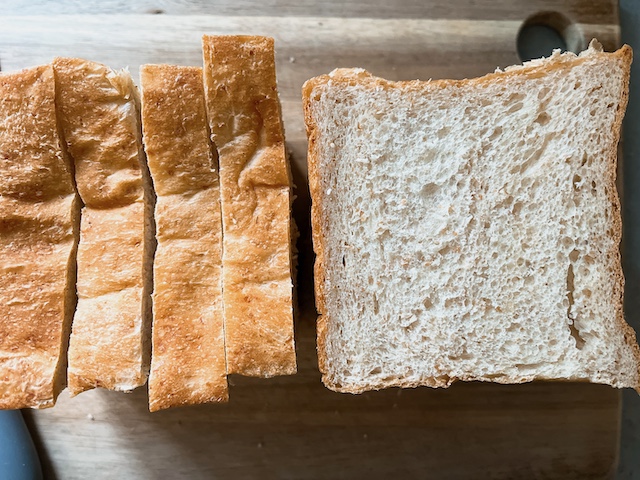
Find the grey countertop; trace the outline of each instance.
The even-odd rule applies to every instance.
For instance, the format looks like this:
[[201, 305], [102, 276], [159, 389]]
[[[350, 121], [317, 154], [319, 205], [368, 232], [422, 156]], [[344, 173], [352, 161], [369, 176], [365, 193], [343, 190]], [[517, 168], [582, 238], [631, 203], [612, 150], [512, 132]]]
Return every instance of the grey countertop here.
[[[624, 151], [623, 164], [624, 177], [623, 230], [623, 266], [626, 279], [625, 300], [625, 310], [627, 321], [640, 333], [640, 118], [640, 60], [637, 52], [640, 52], [640, 0], [620, 0], [620, 16], [623, 42], [631, 45], [636, 53], [636, 59], [632, 67], [629, 103], [624, 123], [623, 138]], [[622, 435], [618, 479], [640, 479], [640, 395], [630, 390], [623, 393]]]

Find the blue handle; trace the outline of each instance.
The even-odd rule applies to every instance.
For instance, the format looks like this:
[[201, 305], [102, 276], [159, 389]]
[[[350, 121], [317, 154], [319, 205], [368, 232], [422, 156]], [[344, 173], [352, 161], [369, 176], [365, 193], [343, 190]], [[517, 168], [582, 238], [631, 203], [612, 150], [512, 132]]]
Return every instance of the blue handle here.
[[0, 479], [25, 480], [40, 480], [43, 478], [39, 459], [30, 435], [19, 410], [13, 410], [9, 411], [0, 411]]

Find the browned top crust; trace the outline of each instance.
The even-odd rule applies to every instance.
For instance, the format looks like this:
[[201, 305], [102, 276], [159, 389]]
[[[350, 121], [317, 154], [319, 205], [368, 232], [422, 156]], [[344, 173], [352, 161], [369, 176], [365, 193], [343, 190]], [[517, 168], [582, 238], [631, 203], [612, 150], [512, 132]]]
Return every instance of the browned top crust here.
[[67, 147], [75, 166], [75, 175], [79, 193], [87, 208], [114, 208], [131, 204], [142, 199], [143, 194], [142, 177], [139, 161], [139, 138], [135, 121], [134, 86], [129, 75], [116, 72], [101, 64], [74, 58], [56, 58], [54, 62], [57, 84], [58, 107], [60, 111]]
[[82, 213], [80, 242], [78, 250], [78, 301], [69, 347], [69, 389], [72, 395], [97, 387], [128, 391], [145, 383], [149, 366], [148, 330], [150, 321], [150, 283], [153, 246], [151, 201], [145, 193], [144, 158], [140, 136], [136, 91], [128, 72], [115, 72], [101, 64], [80, 59], [56, 58], [54, 64], [57, 86], [56, 96], [59, 117], [69, 152], [75, 164], [75, 175], [79, 193], [85, 203]]
[[293, 328], [291, 262], [290, 180], [276, 83], [273, 38], [247, 36], [203, 36], [205, 97], [212, 138], [219, 151], [223, 229], [223, 291], [225, 315], [225, 331], [228, 373], [265, 377], [296, 373], [296, 365]]
[[141, 67], [142, 117], [145, 148], [157, 196], [156, 219], [158, 245], [154, 264], [153, 345], [149, 387], [149, 406], [151, 411], [177, 406], [228, 400], [224, 338], [221, 272], [222, 266], [222, 232], [218, 175], [209, 141], [201, 68], [163, 65], [145, 65]]
[[66, 349], [70, 323], [75, 303], [73, 296], [73, 277], [70, 271], [75, 265], [75, 241], [74, 228], [77, 223], [77, 206], [70, 168], [65, 160], [57, 130], [55, 111], [55, 83], [51, 65], [46, 65], [0, 76], [0, 269], [0, 302], [3, 306], [0, 312], [0, 408], [7, 409], [51, 407], [65, 384]]

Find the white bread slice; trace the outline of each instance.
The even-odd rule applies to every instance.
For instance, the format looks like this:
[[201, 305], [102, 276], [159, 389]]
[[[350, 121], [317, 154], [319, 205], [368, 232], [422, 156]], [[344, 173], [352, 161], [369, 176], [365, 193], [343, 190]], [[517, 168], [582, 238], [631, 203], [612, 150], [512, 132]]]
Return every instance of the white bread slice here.
[[610, 55], [594, 44], [579, 56], [560, 53], [470, 81], [392, 82], [376, 78], [359, 69], [343, 69], [309, 80], [303, 88], [309, 144], [309, 167], [318, 313], [318, 356], [324, 384], [333, 390], [353, 393], [389, 387], [446, 387], [458, 379], [514, 383], [543, 379], [586, 381], [639, 389], [640, 352], [632, 329], [624, 322], [622, 306], [623, 282], [619, 251], [621, 232], [620, 208], [615, 186], [617, 146], [627, 99], [632, 50], [627, 46]]
[[74, 188], [71, 167], [66, 160], [57, 128], [55, 108], [55, 85], [52, 67], [47, 65], [0, 76], [0, 302], [3, 306], [0, 315], [0, 408], [8, 409], [52, 407], [66, 382], [66, 353], [75, 302], [75, 259], [79, 226], [79, 202]]
[[218, 173], [210, 143], [205, 109], [202, 68], [164, 65], [145, 65], [141, 68], [142, 114], [143, 136], [148, 163], [157, 196], [155, 212], [157, 247], [154, 264], [154, 279], [151, 369], [149, 379], [149, 409], [154, 411], [175, 406], [228, 401], [225, 355], [222, 295], [222, 232]]
[[129, 392], [146, 382], [150, 361], [151, 281], [153, 253], [155, 247], [152, 192], [141, 141], [137, 92], [128, 71], [115, 72], [101, 64], [80, 59], [56, 58], [54, 64], [57, 85], [56, 96], [59, 118], [69, 153], [73, 160], [78, 191], [83, 202], [80, 243], [78, 249], [77, 309], [74, 317], [69, 349], [68, 387], [72, 396], [96, 387]]
[[293, 325], [290, 171], [286, 156], [280, 106], [276, 85], [273, 38], [242, 36], [203, 36], [205, 96], [211, 135], [219, 154], [222, 216], [223, 224], [223, 289], [226, 355], [228, 373], [262, 377], [296, 373]]

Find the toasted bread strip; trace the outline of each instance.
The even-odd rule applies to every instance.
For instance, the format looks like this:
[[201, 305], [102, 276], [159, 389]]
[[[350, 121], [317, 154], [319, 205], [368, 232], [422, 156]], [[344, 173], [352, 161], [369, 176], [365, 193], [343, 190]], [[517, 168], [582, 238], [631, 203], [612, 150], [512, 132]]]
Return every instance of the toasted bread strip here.
[[142, 121], [146, 154], [157, 197], [155, 212], [157, 245], [154, 266], [152, 357], [149, 381], [149, 406], [151, 411], [177, 406], [228, 400], [225, 357], [222, 294], [222, 234], [219, 179], [210, 144], [205, 108], [201, 68], [163, 65], [144, 65], [141, 69]]
[[123, 391], [130, 391], [146, 382], [149, 367], [150, 349], [151, 268], [155, 241], [152, 214], [153, 199], [141, 142], [136, 89], [127, 71], [115, 72], [103, 65], [79, 59], [55, 58], [54, 64], [57, 86], [57, 107], [67, 146], [75, 165], [75, 175], [79, 193], [85, 205], [82, 211], [81, 236], [78, 252], [78, 301], [69, 347], [69, 389], [72, 395], [97, 387]]
[[203, 36], [205, 98], [212, 137], [219, 154], [223, 228], [223, 287], [225, 332], [228, 373], [265, 377], [296, 373], [296, 361], [293, 335], [290, 173], [286, 156], [280, 106], [276, 85], [273, 38], [247, 36]]
[[0, 76], [0, 306], [0, 408], [7, 409], [52, 407], [66, 382], [66, 352], [75, 302], [75, 260], [79, 223], [79, 203], [73, 184], [71, 165], [66, 161], [58, 132], [55, 111], [55, 84], [52, 67], [47, 65]]

